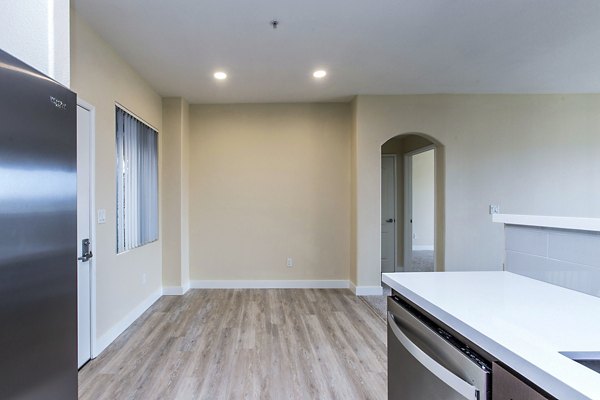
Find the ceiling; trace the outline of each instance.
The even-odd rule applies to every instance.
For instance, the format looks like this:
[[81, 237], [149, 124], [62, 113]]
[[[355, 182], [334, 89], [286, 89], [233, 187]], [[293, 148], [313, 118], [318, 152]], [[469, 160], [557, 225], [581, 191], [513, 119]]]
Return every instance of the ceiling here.
[[[600, 93], [600, 1], [594, 0], [221, 0], [72, 0], [75, 9], [99, 34], [163, 96], [182, 96], [192, 103], [288, 102], [349, 100], [355, 94], [475, 93]], [[327, 69], [328, 76], [320, 81], [313, 79], [312, 72], [318, 68]], [[212, 74], [217, 70], [227, 71], [228, 80], [216, 81]], [[277, 29], [270, 27], [272, 18], [281, 21]]]

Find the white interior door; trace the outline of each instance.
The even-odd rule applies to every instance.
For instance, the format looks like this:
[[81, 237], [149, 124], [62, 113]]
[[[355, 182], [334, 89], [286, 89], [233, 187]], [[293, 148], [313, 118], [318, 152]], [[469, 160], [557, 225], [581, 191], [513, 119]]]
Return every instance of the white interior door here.
[[91, 358], [91, 267], [92, 259], [84, 256], [82, 246], [83, 240], [91, 240], [91, 209], [90, 205], [91, 173], [91, 112], [78, 105], [77, 110], [77, 208], [78, 212], [77, 223], [77, 231], [78, 239], [77, 248], [79, 249], [78, 270], [78, 364], [79, 368]]
[[382, 204], [381, 213], [381, 272], [395, 272], [396, 244], [396, 174], [395, 157], [382, 155], [382, 170], [381, 193]]

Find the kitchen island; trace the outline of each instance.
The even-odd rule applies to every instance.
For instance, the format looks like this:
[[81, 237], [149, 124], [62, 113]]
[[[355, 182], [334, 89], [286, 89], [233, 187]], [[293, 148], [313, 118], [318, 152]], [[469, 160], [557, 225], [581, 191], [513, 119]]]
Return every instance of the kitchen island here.
[[600, 399], [600, 374], [570, 358], [583, 356], [600, 358], [600, 298], [507, 272], [492, 272], [389, 273], [383, 275], [383, 281], [402, 297], [425, 313], [448, 327], [549, 394], [559, 399]]

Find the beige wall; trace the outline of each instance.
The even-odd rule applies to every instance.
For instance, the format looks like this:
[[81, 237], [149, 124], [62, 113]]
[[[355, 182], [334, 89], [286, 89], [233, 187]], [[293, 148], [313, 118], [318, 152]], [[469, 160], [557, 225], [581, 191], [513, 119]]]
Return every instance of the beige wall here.
[[162, 171], [163, 193], [162, 203], [163, 207], [162, 233], [163, 241], [163, 270], [162, 274], [163, 284], [167, 292], [173, 294], [184, 291], [189, 285], [189, 205], [188, 201], [189, 191], [189, 105], [183, 98], [164, 98], [163, 103], [163, 167]]
[[[306, 280], [349, 279], [350, 248], [351, 152], [351, 108], [349, 104], [317, 104], [193, 105], [190, 110], [190, 272], [192, 280], [242, 280], [247, 279]], [[286, 268], [287, 256], [294, 257], [294, 268]]]
[[[97, 291], [97, 336], [101, 337], [125, 318], [133, 310], [161, 288], [162, 274], [162, 238], [155, 242], [121, 254], [116, 255], [116, 205], [115, 102], [118, 102], [155, 127], [159, 132], [159, 152], [162, 147], [162, 106], [160, 96], [97, 35], [92, 31], [88, 25], [71, 10], [71, 78], [72, 87], [80, 97], [95, 107], [96, 115], [96, 166], [96, 208], [106, 209], [107, 219], [106, 224], [97, 225], [96, 252], [94, 259], [96, 263]], [[142, 283], [145, 274], [147, 283]], [[159, 153], [160, 162], [163, 156]]]
[[350, 235], [351, 239], [350, 248], [350, 280], [353, 284], [357, 284], [357, 262], [358, 258], [357, 237], [357, 181], [355, 178], [357, 174], [356, 168], [357, 164], [356, 160], [357, 146], [357, 137], [358, 133], [357, 129], [357, 100], [355, 97], [351, 103], [352, 116], [351, 127], [351, 177], [350, 222]]
[[356, 173], [357, 275], [358, 285], [377, 285], [379, 281], [380, 237], [380, 146], [391, 137], [408, 132], [422, 132], [444, 144], [445, 172], [445, 266], [447, 270], [486, 270], [501, 269], [503, 261], [503, 227], [492, 223], [488, 210], [489, 203], [499, 204], [504, 213], [599, 217], [600, 183], [600, 95], [417, 95], [413, 96], [359, 96], [356, 101]]
[[181, 116], [182, 116], [181, 155], [181, 231], [180, 235], [182, 239], [180, 244], [181, 248], [181, 286], [185, 290], [190, 286], [190, 247], [190, 207], [189, 202], [190, 192], [189, 188], [190, 180], [190, 114], [189, 116], [190, 109], [189, 104], [184, 100], [182, 100], [182, 109]]
[[[436, 234], [437, 264], [449, 270], [500, 269], [503, 261], [502, 227], [491, 223], [487, 208], [490, 203], [500, 204], [503, 212], [598, 217], [597, 203], [600, 198], [600, 168], [596, 150], [600, 147], [600, 95], [462, 95], [358, 96], [352, 103], [220, 105], [187, 105], [182, 99], [166, 100], [164, 111], [160, 96], [72, 11], [71, 40], [72, 88], [96, 108], [96, 207], [107, 209], [108, 223], [97, 226], [98, 337], [104, 334], [163, 285], [186, 286], [187, 270], [192, 280], [279, 279], [348, 279], [360, 286], [380, 286], [380, 145], [396, 135], [416, 132], [444, 145], [436, 154], [436, 170], [442, 190], [435, 200], [443, 222]], [[159, 130], [161, 181], [169, 186], [161, 195], [161, 236], [160, 241], [120, 255], [115, 255], [115, 169], [114, 106], [117, 101]], [[294, 257], [294, 268], [286, 268], [286, 257]], [[163, 112], [167, 131], [162, 133]]]

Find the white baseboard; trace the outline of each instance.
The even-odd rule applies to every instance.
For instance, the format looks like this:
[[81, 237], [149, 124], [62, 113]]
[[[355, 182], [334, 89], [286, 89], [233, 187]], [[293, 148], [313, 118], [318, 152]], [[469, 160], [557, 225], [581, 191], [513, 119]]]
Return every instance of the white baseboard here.
[[92, 351], [92, 358], [96, 358], [103, 351], [137, 319], [161, 297], [163, 293], [160, 287], [137, 306], [122, 319], [110, 329], [106, 333], [96, 340], [95, 347]]
[[186, 286], [170, 286], [166, 287], [163, 287], [162, 295], [183, 295], [189, 290], [189, 286], [185, 287]]
[[348, 288], [350, 283], [346, 280], [195, 280], [190, 282], [190, 287], [194, 289], [256, 289], [279, 288], [310, 289], [308, 288], [333, 289]]
[[380, 286], [357, 286], [353, 284], [355, 283], [350, 282], [350, 288], [354, 293], [357, 296], [379, 296], [383, 295], [383, 288]]
[[434, 250], [434, 246], [432, 245], [413, 245], [412, 248], [413, 251], [420, 251], [427, 250], [432, 251]]
[[351, 281], [349, 281], [349, 288], [356, 296], [356, 285]]

